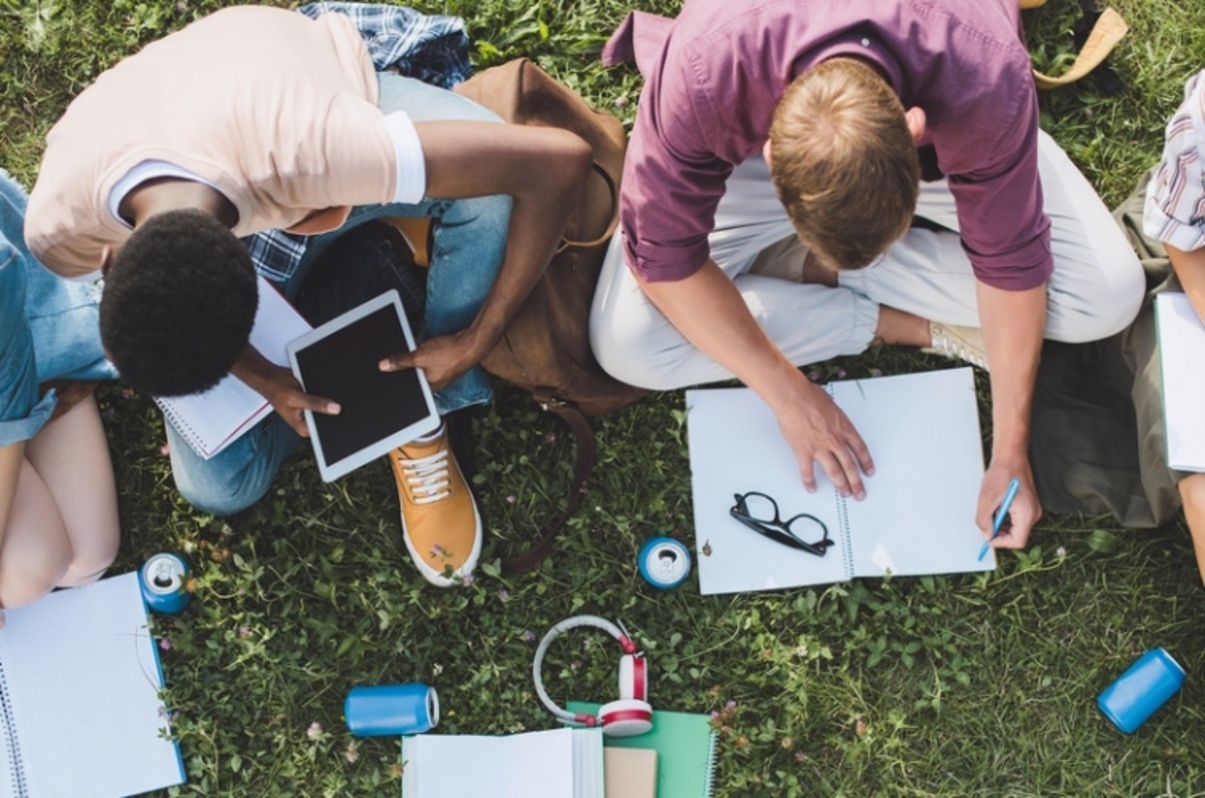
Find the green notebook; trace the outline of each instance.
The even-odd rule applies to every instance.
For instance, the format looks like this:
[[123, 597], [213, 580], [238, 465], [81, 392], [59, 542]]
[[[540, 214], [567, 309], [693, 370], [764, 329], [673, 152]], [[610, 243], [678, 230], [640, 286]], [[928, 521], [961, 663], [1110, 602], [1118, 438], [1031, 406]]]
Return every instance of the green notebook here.
[[[713, 780], [716, 736], [707, 715], [656, 710], [653, 717], [653, 729], [644, 735], [628, 738], [604, 737], [604, 745], [608, 747], [655, 749], [658, 755], [657, 798], [711, 798]], [[571, 712], [597, 713], [599, 704], [570, 701], [567, 708]]]

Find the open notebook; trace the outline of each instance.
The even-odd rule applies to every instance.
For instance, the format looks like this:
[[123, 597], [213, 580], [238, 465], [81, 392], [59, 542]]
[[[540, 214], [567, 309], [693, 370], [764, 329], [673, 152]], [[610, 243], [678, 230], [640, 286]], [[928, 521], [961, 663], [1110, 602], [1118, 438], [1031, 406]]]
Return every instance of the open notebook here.
[[403, 738], [403, 798], [474, 798], [478, 796], [493, 798], [604, 798], [604, 767], [601, 729], [565, 729], [504, 736], [438, 735], [427, 734]]
[[1157, 330], [1164, 394], [1165, 421], [1167, 428], [1167, 455], [1169, 468], [1185, 471], [1205, 472], [1205, 328], [1185, 293], [1165, 292], [1156, 297]]
[[[772, 411], [749, 389], [688, 390], [688, 433], [699, 579], [702, 594], [775, 589], [836, 582], [862, 576], [913, 575], [990, 570], [995, 568], [994, 551], [980, 563], [977, 559], [983, 539], [974, 522], [978, 495], [984, 469], [976, 400], [971, 368], [830, 383], [825, 387], [862, 435], [875, 461], [875, 476], [864, 477], [867, 495], [863, 501], [842, 498], [817, 464], [818, 490], [810, 495], [803, 486], [796, 459], [782, 436]], [[834, 542], [823, 557], [783, 546], [748, 529], [729, 515], [735, 495], [751, 491], [766, 493], [777, 501], [782, 520], [806, 512], [824, 521]]]
[[[219, 384], [204, 392], [180, 397], [155, 397], [156, 401], [173, 427], [203, 459], [210, 459], [272, 412], [270, 404], [258, 393], [232, 374], [228, 374]], [[258, 277], [259, 302], [250, 340], [251, 344], [267, 359], [277, 365], [288, 368], [287, 343], [313, 329], [276, 289], [262, 277]]]
[[0, 798], [117, 798], [181, 784], [186, 780], [178, 746], [163, 736], [169, 724], [158, 694], [163, 682], [155, 644], [147, 628], [147, 617], [136, 573], [109, 578], [87, 587], [55, 592], [31, 606], [6, 611], [6, 624], [0, 631]]

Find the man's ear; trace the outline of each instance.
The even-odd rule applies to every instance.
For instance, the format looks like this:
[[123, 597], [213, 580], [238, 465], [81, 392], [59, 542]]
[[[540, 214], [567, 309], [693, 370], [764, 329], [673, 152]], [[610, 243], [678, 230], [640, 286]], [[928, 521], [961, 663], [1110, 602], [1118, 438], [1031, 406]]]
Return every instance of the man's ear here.
[[772, 168], [772, 151], [771, 140], [767, 139], [763, 146], [762, 154], [767, 166]]
[[914, 106], [907, 109], [905, 113], [905, 121], [914, 141], [919, 143], [925, 131], [927, 119], [925, 112], [920, 107]]

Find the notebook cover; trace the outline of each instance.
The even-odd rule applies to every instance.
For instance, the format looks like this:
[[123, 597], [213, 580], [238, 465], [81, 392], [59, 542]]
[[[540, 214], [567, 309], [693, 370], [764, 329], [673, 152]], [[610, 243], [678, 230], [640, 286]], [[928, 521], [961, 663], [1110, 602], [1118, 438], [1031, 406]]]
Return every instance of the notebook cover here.
[[[653, 717], [653, 729], [644, 735], [630, 738], [618, 738], [604, 737], [605, 747], [651, 749], [657, 751], [657, 798], [711, 798], [716, 737], [708, 716], [701, 714], [672, 712], [656, 710]], [[577, 702], [570, 702], [567, 707], [570, 712], [597, 713], [600, 704]]]
[[606, 798], [657, 798], [657, 755], [656, 750], [612, 747], [604, 750], [605, 789]]

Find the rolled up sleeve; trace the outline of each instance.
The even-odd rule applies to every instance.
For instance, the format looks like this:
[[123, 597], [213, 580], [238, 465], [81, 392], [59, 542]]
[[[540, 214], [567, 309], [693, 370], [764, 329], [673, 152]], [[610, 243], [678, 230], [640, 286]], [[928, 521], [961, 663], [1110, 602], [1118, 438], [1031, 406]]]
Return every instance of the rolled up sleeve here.
[[696, 92], [684, 70], [668, 65], [645, 85], [625, 164], [621, 206], [621, 221], [628, 264], [639, 277], [651, 281], [671, 281], [685, 278], [702, 267], [709, 257], [708, 236], [714, 225], [715, 213], [734, 165], [714, 155], [699, 122]]
[[0, 446], [6, 446], [32, 438], [48, 420], [55, 405], [55, 398], [52, 391], [39, 401], [36, 365], [31, 332], [24, 313], [25, 283], [20, 253], [0, 237]]
[[1144, 209], [1143, 227], [1146, 234], [1175, 248], [1187, 252], [1205, 247], [1205, 163], [1201, 145], [1205, 140], [1205, 70], [1188, 82], [1183, 103], [1167, 125], [1162, 160], [1148, 188]]
[[970, 172], [950, 173], [949, 184], [955, 200], [963, 244], [978, 280], [992, 287], [1013, 291], [1027, 290], [1044, 284], [1049, 280], [1054, 268], [1051, 246], [1050, 221], [1043, 209], [1043, 196], [1038, 169], [1038, 134], [1036, 94], [1030, 85], [1021, 89], [1015, 114], [1009, 114], [1001, 136], [987, 149], [980, 152], [980, 165]]

